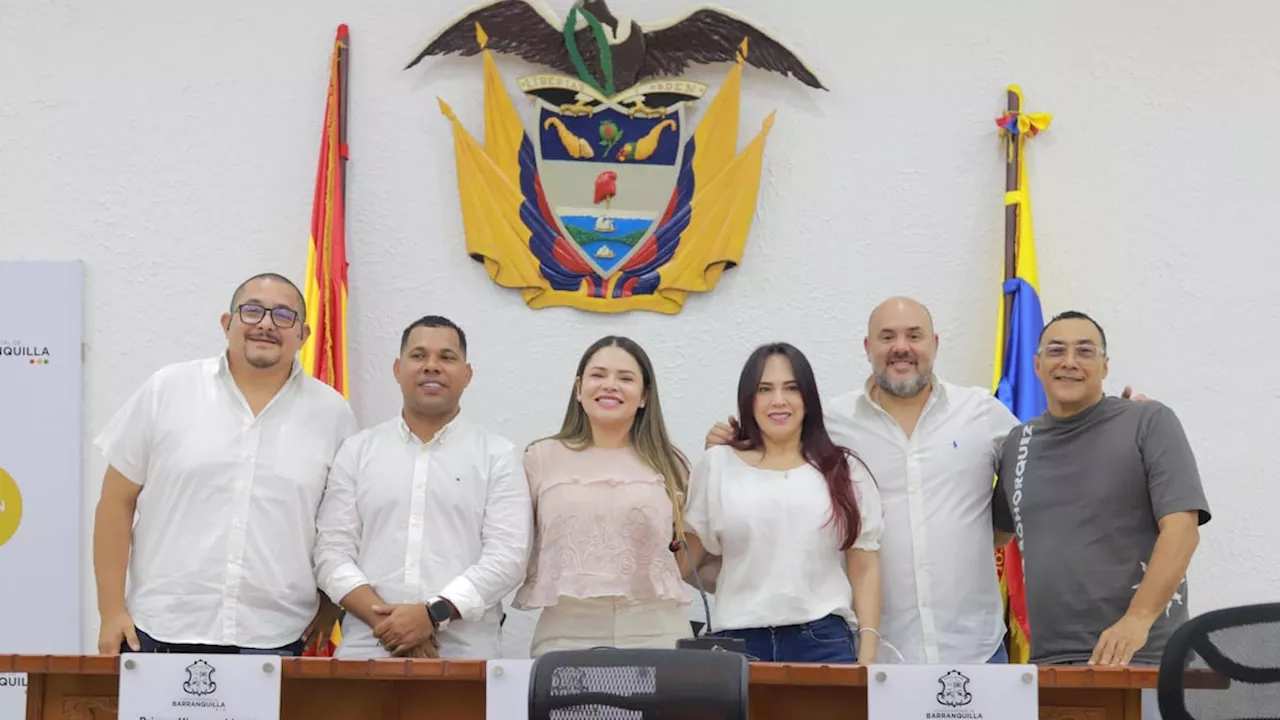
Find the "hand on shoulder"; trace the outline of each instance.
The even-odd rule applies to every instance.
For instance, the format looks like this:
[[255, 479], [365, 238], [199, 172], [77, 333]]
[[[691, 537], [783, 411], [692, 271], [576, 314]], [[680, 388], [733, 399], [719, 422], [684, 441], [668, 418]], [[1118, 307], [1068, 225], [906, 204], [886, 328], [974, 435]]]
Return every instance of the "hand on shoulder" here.
[[709, 449], [715, 446], [726, 445], [732, 442], [737, 430], [738, 424], [736, 419], [733, 415], [729, 415], [727, 422], [719, 422], [715, 424], [707, 434], [705, 441], [704, 449]]
[[1150, 398], [1144, 394], [1133, 395], [1132, 387], [1126, 385], [1121, 394], [1121, 398], [1138, 402], [1144, 402], [1150, 400]]

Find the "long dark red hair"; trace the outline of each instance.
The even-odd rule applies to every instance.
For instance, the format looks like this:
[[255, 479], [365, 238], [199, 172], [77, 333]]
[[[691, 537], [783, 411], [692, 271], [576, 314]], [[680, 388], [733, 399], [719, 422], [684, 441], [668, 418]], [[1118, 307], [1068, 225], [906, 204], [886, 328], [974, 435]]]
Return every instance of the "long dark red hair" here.
[[836, 444], [827, 432], [817, 385], [811, 366], [804, 354], [791, 344], [779, 342], [762, 345], [752, 353], [742, 370], [738, 387], [738, 426], [733, 446], [741, 450], [763, 450], [763, 433], [755, 417], [755, 397], [768, 360], [776, 354], [785, 357], [790, 365], [804, 405], [804, 416], [801, 427], [800, 440], [802, 457], [822, 474], [828, 486], [832, 505], [832, 518], [842, 539], [840, 549], [846, 550], [852, 547], [860, 532], [860, 514], [852, 483], [851, 462], [863, 463], [852, 450]]

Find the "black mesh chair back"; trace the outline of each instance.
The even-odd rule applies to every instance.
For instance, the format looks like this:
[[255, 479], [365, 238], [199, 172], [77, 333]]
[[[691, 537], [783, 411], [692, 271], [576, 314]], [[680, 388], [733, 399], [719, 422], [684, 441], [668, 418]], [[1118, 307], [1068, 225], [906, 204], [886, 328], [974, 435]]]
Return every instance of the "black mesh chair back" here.
[[748, 720], [749, 665], [745, 655], [726, 651], [682, 649], [598, 649], [548, 652], [534, 661], [531, 672], [529, 720]]
[[1170, 638], [1163, 653], [1158, 678], [1158, 704], [1163, 720], [1235, 720], [1280, 719], [1280, 602], [1221, 609], [1196, 616], [1179, 627]]

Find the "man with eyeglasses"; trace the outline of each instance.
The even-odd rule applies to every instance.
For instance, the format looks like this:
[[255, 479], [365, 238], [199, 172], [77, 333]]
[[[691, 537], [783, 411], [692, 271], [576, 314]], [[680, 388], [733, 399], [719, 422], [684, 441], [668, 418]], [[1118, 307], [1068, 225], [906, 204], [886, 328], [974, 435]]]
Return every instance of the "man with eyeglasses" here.
[[1209, 521], [1210, 514], [1192, 448], [1174, 411], [1156, 400], [1137, 403], [1104, 395], [1102, 383], [1108, 372], [1107, 342], [1103, 329], [1088, 315], [1070, 310], [1054, 317], [1042, 331], [1034, 368], [1046, 391], [1047, 412], [1011, 430], [1004, 444], [999, 469], [994, 516], [1003, 541], [1015, 536], [1023, 555], [1033, 664], [1157, 665], [1170, 634], [1188, 618], [1186, 572], [1199, 540], [1199, 526]]
[[221, 322], [228, 348], [216, 357], [172, 364], [157, 371], [126, 402], [95, 441], [108, 463], [96, 512], [93, 543], [100, 620], [99, 653], [170, 652], [300, 654], [304, 646], [333, 625], [339, 610], [318, 591], [311, 563], [316, 517], [330, 464], [342, 441], [359, 430], [354, 414], [341, 393], [303, 372], [295, 357], [309, 335], [304, 296], [286, 277], [270, 273], [253, 276], [238, 287]]

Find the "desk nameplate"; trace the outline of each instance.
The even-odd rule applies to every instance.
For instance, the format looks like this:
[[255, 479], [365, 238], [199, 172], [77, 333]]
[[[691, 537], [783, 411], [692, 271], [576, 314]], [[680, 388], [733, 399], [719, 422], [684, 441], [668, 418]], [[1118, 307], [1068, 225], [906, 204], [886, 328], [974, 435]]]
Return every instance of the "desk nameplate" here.
[[1038, 668], [1032, 665], [1003, 664], [961, 665], [894, 665], [871, 665], [867, 671], [867, 694], [868, 720], [1033, 720], [1039, 717]]
[[280, 720], [282, 661], [279, 656], [265, 655], [130, 653], [122, 656], [120, 662], [118, 717], [130, 720], [202, 720], [209, 717], [224, 720]]
[[527, 720], [529, 705], [529, 689], [532, 673], [533, 659], [500, 659], [487, 661], [486, 696], [486, 720]]

